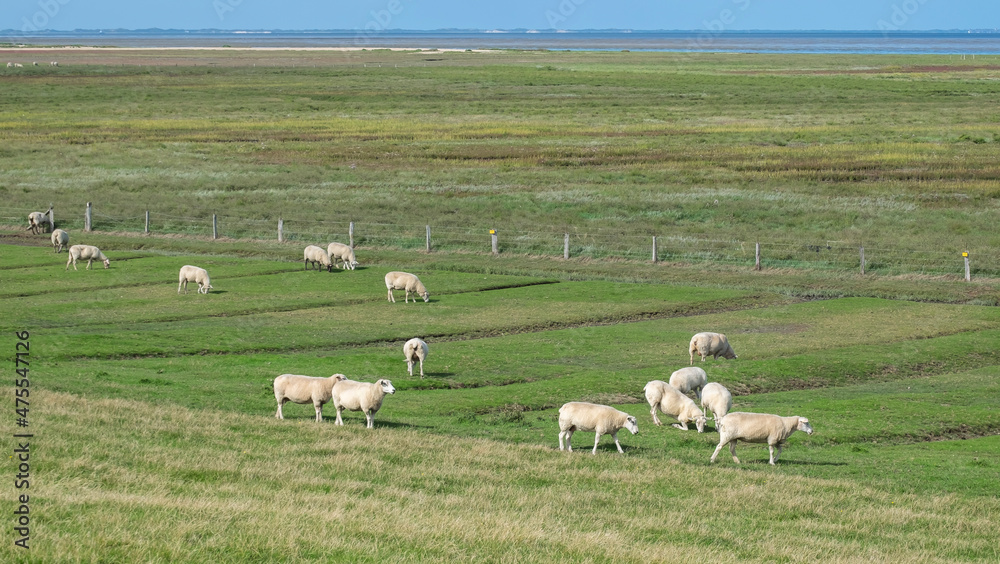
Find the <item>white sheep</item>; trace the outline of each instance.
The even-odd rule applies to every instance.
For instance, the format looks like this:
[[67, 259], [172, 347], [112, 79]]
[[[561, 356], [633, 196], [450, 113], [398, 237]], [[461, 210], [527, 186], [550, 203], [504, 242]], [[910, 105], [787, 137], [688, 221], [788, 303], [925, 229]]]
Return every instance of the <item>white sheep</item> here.
[[86, 269], [90, 269], [94, 259], [102, 261], [105, 269], [109, 268], [110, 261], [97, 247], [89, 245], [72, 245], [68, 251], [69, 257], [67, 262], [66, 271], [71, 263], [76, 271], [77, 269], [76, 260], [87, 260], [87, 265]]
[[312, 403], [315, 409], [317, 422], [322, 422], [322, 406], [332, 398], [332, 390], [335, 384], [347, 378], [342, 374], [335, 374], [327, 378], [288, 374], [284, 374], [277, 377], [273, 383], [274, 394], [277, 402], [276, 419], [284, 419], [281, 406], [288, 401], [300, 404]]
[[50, 61], [50, 66], [58, 67], [58, 62], [56, 61], [52, 61], [51, 63]]
[[720, 333], [706, 332], [695, 334], [691, 339], [689, 347], [690, 357], [690, 364], [694, 365], [694, 354], [699, 354], [704, 362], [707, 357], [712, 355], [715, 360], [720, 356], [729, 359], [733, 359], [738, 358], [729, 343], [726, 335]]
[[13, 63], [11, 62], [7, 62], [6, 64], [6, 68], [11, 68], [13, 67]]
[[719, 428], [720, 422], [726, 415], [732, 407], [732, 394], [722, 385], [713, 381], [705, 386], [701, 397], [701, 405], [705, 413], [712, 412], [717, 431]]
[[669, 384], [674, 387], [682, 393], [686, 394], [691, 391], [695, 392], [696, 398], [701, 399], [702, 390], [707, 383], [707, 373], [702, 369], [698, 367], [684, 367], [672, 373], [669, 379]]
[[319, 264], [327, 268], [328, 272], [332, 272], [332, 263], [329, 255], [326, 250], [314, 245], [309, 245], [304, 250], [304, 261], [305, 269], [308, 270], [311, 263], [319, 270]]
[[422, 297], [425, 302], [429, 302], [429, 294], [426, 288], [416, 276], [412, 274], [403, 272], [394, 271], [385, 274], [385, 282], [388, 292], [388, 300], [394, 303], [393, 289], [399, 290], [400, 289], [405, 290], [404, 303], [408, 303], [409, 294], [413, 293]]
[[61, 229], [56, 229], [52, 232], [51, 241], [56, 253], [60, 253], [63, 248], [68, 246], [69, 238], [68, 233]]
[[28, 215], [28, 221], [29, 225], [27, 229], [36, 234], [52, 229], [53, 227], [51, 219], [52, 208], [51, 207], [45, 212], [30, 212]]
[[342, 412], [345, 408], [352, 411], [362, 411], [366, 418], [366, 428], [373, 428], [374, 415], [380, 408], [386, 394], [395, 394], [395, 389], [389, 379], [380, 379], [373, 383], [361, 382], [349, 380], [340, 381], [333, 386], [332, 398], [337, 411], [336, 425], [343, 425]]
[[617, 438], [617, 432], [622, 428], [628, 429], [634, 436], [638, 431], [637, 422], [635, 417], [609, 406], [583, 402], [570, 402], [563, 405], [559, 410], [559, 449], [572, 452], [571, 437], [575, 431], [595, 431], [596, 435], [592, 454], [596, 455], [598, 443], [602, 435], [611, 434], [619, 453], [624, 452]]
[[358, 263], [355, 256], [354, 250], [348, 245], [336, 242], [331, 242], [328, 246], [327, 251], [334, 265], [337, 265], [338, 260], [344, 261], [343, 269], [347, 269], [354, 270]]
[[687, 431], [689, 422], [694, 422], [699, 433], [703, 433], [707, 419], [691, 398], [685, 395], [666, 382], [655, 380], [647, 383], [644, 388], [645, 395], [650, 406], [654, 423], [658, 426], [662, 424], [656, 413], [658, 409], [670, 417], [677, 419], [678, 423], [671, 425], [676, 428]]
[[767, 443], [769, 447], [770, 458], [769, 463], [773, 466], [780, 456], [782, 448], [785, 442], [795, 431], [800, 430], [810, 435], [814, 432], [807, 419], [798, 416], [784, 417], [767, 414], [736, 412], [731, 412], [721, 420], [720, 431], [720, 441], [709, 462], [714, 463], [717, 456], [723, 447], [728, 444], [735, 463], [739, 464], [735, 449], [738, 440], [753, 443]]
[[186, 294], [188, 282], [194, 282], [198, 284], [198, 293], [207, 294], [213, 287], [210, 282], [210, 278], [207, 270], [196, 266], [186, 265], [179, 270], [179, 280], [178, 293], [180, 293], [182, 288]]
[[19, 63], [14, 63], [14, 66], [17, 68], [23, 68], [23, 64]]
[[414, 364], [419, 361], [421, 379], [424, 375], [423, 364], [429, 353], [428, 346], [426, 342], [418, 338], [412, 338], [405, 343], [403, 349], [404, 354], [408, 367], [408, 374], [412, 377]]

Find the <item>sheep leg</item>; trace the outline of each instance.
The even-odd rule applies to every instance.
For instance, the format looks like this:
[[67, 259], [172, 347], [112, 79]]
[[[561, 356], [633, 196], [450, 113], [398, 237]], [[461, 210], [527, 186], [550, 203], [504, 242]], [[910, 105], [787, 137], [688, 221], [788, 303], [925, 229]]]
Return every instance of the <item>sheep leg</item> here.
[[408, 359], [407, 361], [408, 369], [408, 373], [412, 378], [413, 370], [413, 361]]
[[423, 364], [423, 359], [420, 359], [420, 373], [421, 379], [422, 379], [424, 375]]
[[365, 411], [366, 421], [366, 428], [373, 428], [373, 422], [374, 420], [373, 413], [369, 411]]
[[739, 460], [736, 455], [736, 441], [732, 441], [729, 446], [733, 459], [736, 464], [740, 464]]
[[563, 435], [565, 435], [566, 449], [567, 451], [572, 452], [571, 442], [571, 438], [573, 434], [573, 430], [567, 430], [560, 433], [560, 450], [562, 450], [562, 443]]
[[392, 290], [390, 287], [388, 290], [388, 300], [392, 302], [392, 303], [396, 303], [395, 302]]
[[90, 270], [93, 260], [92, 258], [88, 260], [86, 270]]
[[404, 303], [408, 303], [408, 299], [410, 292], [408, 289], [404, 289], [405, 294], [404, 299]]
[[316, 414], [316, 421], [318, 422], [322, 422], [322, 404], [314, 404], [314, 406]]
[[655, 404], [651, 409], [651, 414], [653, 418], [655, 425], [659, 426], [662, 424], [658, 417], [656, 412], [657, 410]]
[[772, 449], [772, 459], [771, 464], [773, 465], [777, 462], [780, 457], [782, 449], [782, 444], [778, 443], [776, 446], [777, 452], [773, 454], [773, 447], [768, 447]]
[[342, 418], [342, 413], [343, 407], [341, 406], [337, 406], [336, 408], [337, 414], [336, 418], [335, 425], [338, 425], [343, 426], [344, 424]]
[[712, 456], [711, 455], [710, 463], [714, 463], [718, 454], [726, 443], [724, 442], [720, 442], [720, 443], [715, 450]]
[[283, 421], [283, 417], [282, 408], [284, 401], [283, 401], [279, 399], [278, 402], [277, 410], [276, 414], [276, 418]]
[[619, 453], [624, 454], [624, 452], [617, 438], [617, 432], [611, 434], [614, 440], [616, 446], [617, 446]]
[[687, 421], [685, 420], [686, 421], [681, 421], [678, 423], [672, 424], [672, 427], [686, 431], [690, 429], [688, 428], [687, 424]]
[[597, 450], [599, 441], [601, 436], [601, 435], [600, 431], [596, 432], [594, 447], [592, 454], [596, 455]]
[[180, 281], [178, 287], [178, 293], [181, 293], [181, 289], [184, 284], [185, 286], [184, 281]]

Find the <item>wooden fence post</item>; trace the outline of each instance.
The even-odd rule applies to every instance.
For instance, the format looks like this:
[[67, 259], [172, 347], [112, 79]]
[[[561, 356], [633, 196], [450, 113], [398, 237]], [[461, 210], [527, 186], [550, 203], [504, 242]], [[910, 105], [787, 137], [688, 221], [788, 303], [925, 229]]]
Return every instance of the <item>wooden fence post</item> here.
[[760, 243], [756, 241], [755, 246], [755, 270], [760, 271], [761, 269], [761, 260]]
[[353, 250], [354, 246], [354, 223], [352, 220], [349, 225], [349, 245]]
[[658, 261], [657, 238], [656, 236], [652, 236], [652, 262], [655, 263]]
[[213, 213], [212, 220], [213, 239], [217, 239], [218, 237], [217, 220], [217, 215]]
[[87, 202], [85, 216], [85, 222], [84, 231], [90, 232], [92, 228], [92, 206], [91, 202]]
[[278, 243], [283, 242], [283, 219], [279, 217], [278, 224]]
[[569, 259], [570, 254], [569, 247], [569, 237], [570, 237], [568, 233], [567, 233], [565, 234], [564, 235], [564, 259]]
[[144, 232], [145, 234], [149, 234], [150, 213], [147, 209], [145, 212], [145, 221]]
[[865, 275], [865, 268], [866, 267], [865, 260], [865, 254], [863, 244], [860, 248], [860, 273], [861, 275]]
[[491, 236], [492, 248], [492, 254], [497, 257], [498, 253], [498, 238], [495, 230], [491, 228], [490, 232]]
[[969, 254], [967, 251], [963, 253], [965, 269], [965, 279], [967, 282], [971, 282], [971, 278], [970, 263]]
[[431, 229], [429, 225], [426, 225], [426, 252], [431, 252]]

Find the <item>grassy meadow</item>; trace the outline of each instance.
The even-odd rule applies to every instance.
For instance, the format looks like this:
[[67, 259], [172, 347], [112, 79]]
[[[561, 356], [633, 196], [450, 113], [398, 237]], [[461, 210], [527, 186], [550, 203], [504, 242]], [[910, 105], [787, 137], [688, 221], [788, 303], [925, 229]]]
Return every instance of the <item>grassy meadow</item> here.
[[[1000, 469], [1000, 264], [997, 248], [998, 63], [988, 58], [537, 52], [138, 50], [44, 51], [59, 67], [0, 70], [0, 288], [0, 327], [13, 375], [16, 332], [30, 331], [31, 550], [20, 549], [9, 531], [0, 550], [3, 562], [672, 562], [697, 558], [728, 562], [996, 562]], [[740, 358], [698, 364], [734, 393], [734, 410], [806, 416], [817, 432], [792, 435], [777, 467], [767, 465], [767, 446], [739, 444], [737, 466], [725, 450], [709, 465], [719, 437], [711, 420], [704, 433], [654, 426], [642, 389], [687, 364], [689, 337], [706, 329], [726, 333]], [[282, 372], [324, 376], [339, 372], [358, 380], [391, 379], [398, 392], [386, 398], [369, 431], [360, 413], [345, 412], [345, 427], [335, 426], [332, 402], [318, 425], [311, 405], [287, 404], [278, 422], [271, 380]], [[558, 452], [557, 409], [568, 400], [607, 403], [638, 417], [639, 434], [619, 433], [625, 455], [605, 436], [592, 457], [593, 433], [575, 433], [572, 453]], [[43, 236], [24, 232], [24, 214], [52, 205], [73, 243], [97, 244], [110, 256], [112, 268], [73, 271]], [[357, 271], [303, 271], [302, 246], [345, 238], [349, 220], [359, 224]], [[430, 303], [388, 303], [382, 278], [389, 269], [416, 272], [430, 291]], [[177, 270], [186, 263], [208, 268], [214, 289], [207, 295], [176, 293]], [[431, 344], [423, 378], [407, 375], [401, 344], [416, 335]], [[868, 274], [826, 255], [819, 245], [874, 248]], [[263, 227], [212, 240], [200, 226], [213, 213]], [[516, 237], [495, 257], [468, 236], [495, 227]], [[938, 262], [964, 249], [979, 262], [971, 283]], [[16, 434], [15, 387], [7, 380], [3, 428]], [[755, 239], [785, 253], [752, 271]], [[667, 241], [664, 262], [652, 263], [645, 247], [653, 234]], [[95, 232], [85, 233], [78, 211], [95, 201]], [[0, 509], [11, 517], [21, 490], [7, 486]], [[749, 262], [721, 248], [734, 241], [751, 242]], [[138, 233], [146, 209], [161, 220], [151, 236]], [[423, 252], [423, 225], [435, 226], [435, 252]], [[574, 234], [573, 259], [561, 259], [563, 232]], [[18, 468], [10, 438], [5, 475], [12, 482]], [[274, 241], [276, 218], [284, 217], [289, 241]], [[541, 249], [539, 233], [553, 234], [554, 247]], [[29, 51], [2, 50], [12, 61]]]

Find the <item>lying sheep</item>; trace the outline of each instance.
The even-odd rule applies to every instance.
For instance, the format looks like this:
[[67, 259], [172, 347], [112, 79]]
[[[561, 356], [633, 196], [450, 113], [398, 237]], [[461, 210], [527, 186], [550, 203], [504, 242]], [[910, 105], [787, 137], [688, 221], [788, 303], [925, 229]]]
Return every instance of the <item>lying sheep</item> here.
[[56, 229], [52, 232], [51, 241], [56, 253], [60, 253], [63, 248], [68, 246], [69, 238], [68, 233], [61, 229]]
[[309, 245], [304, 250], [304, 261], [305, 269], [308, 270], [311, 263], [318, 271], [320, 267], [319, 265], [325, 266], [329, 272], [332, 272], [332, 263], [329, 255], [326, 250], [314, 245]]
[[691, 339], [689, 347], [690, 357], [690, 364], [694, 365], [694, 357], [695, 353], [699, 354], [704, 362], [709, 355], [716, 359], [721, 356], [727, 359], [733, 359], [738, 358], [730, 345], [726, 336], [720, 333], [706, 332], [695, 334]]
[[366, 428], [373, 428], [374, 415], [380, 408], [386, 394], [394, 394], [395, 390], [390, 380], [380, 379], [373, 383], [361, 382], [346, 380], [336, 383], [333, 387], [332, 398], [337, 411], [336, 425], [343, 425], [342, 410], [347, 409], [353, 411], [362, 411], [366, 417]]
[[198, 293], [207, 294], [213, 287], [210, 283], [210, 278], [206, 269], [190, 265], [185, 265], [180, 269], [179, 276], [178, 294], [183, 287], [185, 293], [187, 293], [187, 286], [188, 282], [194, 282], [198, 284]]
[[67, 262], [66, 271], [71, 263], [76, 271], [77, 269], [76, 264], [77, 260], [87, 260], [87, 265], [86, 269], [91, 269], [92, 262], [96, 259], [102, 261], [105, 269], [109, 268], [110, 261], [97, 247], [89, 245], [72, 245], [68, 251], [69, 257]]
[[705, 385], [701, 398], [701, 405], [705, 413], [712, 412], [716, 428], [718, 430], [721, 419], [724, 418], [732, 407], [732, 395], [724, 386], [715, 382]]
[[34, 234], [38, 234], [47, 231], [53, 227], [51, 220], [52, 207], [51, 207], [45, 212], [30, 212], [28, 215], [28, 221], [29, 225], [27, 229], [31, 231]]
[[317, 422], [322, 422], [322, 406], [332, 398], [332, 390], [337, 382], [347, 379], [343, 374], [335, 374], [327, 378], [288, 374], [282, 374], [275, 379], [273, 385], [274, 393], [277, 404], [276, 419], [283, 419], [282, 406], [288, 401], [300, 404], [312, 403], [315, 409]]
[[575, 431], [596, 431], [594, 447], [592, 454], [596, 455], [598, 443], [602, 435], [611, 434], [619, 453], [624, 452], [617, 438], [617, 432], [623, 427], [629, 430], [634, 436], [638, 431], [637, 422], [635, 417], [609, 406], [583, 402], [570, 402], [563, 405], [559, 410], [559, 449], [572, 452], [571, 443], [571, 437]]
[[702, 412], [695, 404], [693, 400], [666, 382], [655, 380], [647, 383], [644, 389], [645, 395], [650, 406], [654, 423], [658, 426], [662, 424], [656, 413], [658, 409], [670, 417], [677, 419], [679, 423], [672, 424], [673, 427], [684, 430], [688, 430], [688, 422], [694, 422], [699, 433], [703, 432], [707, 420]]
[[685, 367], [672, 373], [669, 379], [669, 384], [678, 390], [684, 395], [691, 391], [695, 392], [696, 398], [701, 399], [702, 390], [707, 383], [707, 373], [702, 369], [698, 367]]
[[385, 282], [388, 292], [388, 300], [395, 303], [393, 294], [393, 290], [403, 289], [405, 292], [404, 303], [408, 303], [409, 294], [413, 293], [422, 297], [425, 302], [429, 302], [429, 294], [426, 288], [415, 275], [403, 272], [394, 271], [385, 274]]
[[409, 340], [404, 344], [403, 351], [408, 367], [408, 373], [412, 378], [414, 362], [419, 361], [421, 379], [424, 375], [423, 364], [429, 353], [428, 344], [419, 338], [414, 338]]
[[[720, 441], [710, 460], [713, 464], [724, 445], [728, 444], [735, 463], [740, 464], [735, 451], [737, 441], [741, 440], [752, 443], [768, 443], [770, 457], [769, 464], [774, 465], [780, 456], [784, 443], [795, 431], [800, 430], [813, 435], [813, 430], [809, 423], [808, 419], [797, 416], [781, 417], [776, 415], [740, 412], [731, 412], [721, 420], [720, 433]], [[777, 454], [773, 451], [777, 446]]]
[[354, 270], [358, 263], [356, 260], [354, 251], [350, 246], [337, 242], [333, 242], [328, 245], [327, 251], [334, 265], [337, 265], [338, 260], [343, 261], [343, 269], [347, 269]]

